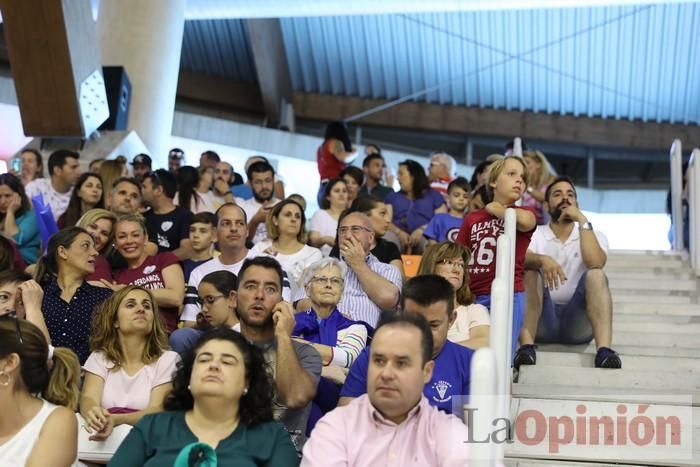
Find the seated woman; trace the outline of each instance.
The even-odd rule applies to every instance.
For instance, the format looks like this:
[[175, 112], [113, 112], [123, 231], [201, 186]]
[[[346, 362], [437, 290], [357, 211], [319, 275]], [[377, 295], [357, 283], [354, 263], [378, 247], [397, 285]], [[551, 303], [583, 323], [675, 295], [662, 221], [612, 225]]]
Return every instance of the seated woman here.
[[319, 210], [315, 212], [310, 221], [310, 244], [320, 249], [324, 256], [328, 256], [335, 242], [339, 217], [348, 205], [347, 200], [347, 189], [346, 184], [342, 179], [336, 178], [329, 181], [325, 186], [323, 197]]
[[237, 276], [230, 271], [223, 270], [212, 272], [204, 276], [200, 282], [198, 290], [199, 302], [201, 306], [202, 320], [198, 319], [196, 327], [185, 327], [175, 330], [171, 335], [169, 341], [174, 351], [181, 354], [194, 346], [204, 331], [212, 327], [224, 326], [239, 331], [240, 327], [239, 321], [236, 311], [237, 304], [236, 299], [237, 283]]
[[[374, 196], [367, 195], [360, 197], [353, 202], [350, 208], [343, 213], [340, 219], [353, 212], [361, 212], [368, 216], [370, 220], [375, 234], [370, 252], [381, 262], [393, 265], [399, 269], [404, 276], [404, 269], [400, 251], [395, 244], [382, 238], [387, 232], [391, 224], [389, 215], [387, 205]], [[339, 247], [335, 244], [329, 255], [339, 259]]]
[[8, 314], [13, 314], [20, 319], [25, 319], [39, 328], [50, 345], [50, 336], [44, 320], [44, 316], [41, 307], [44, 294], [38, 283], [33, 280], [31, 276], [27, 273], [10, 269], [0, 271], [0, 316]]
[[83, 228], [72, 226], [59, 231], [50, 238], [46, 254], [39, 260], [35, 276], [36, 282], [42, 286], [44, 293], [41, 307], [51, 339], [51, 343], [55, 346], [67, 347], [75, 351], [82, 365], [90, 354], [88, 343], [91, 319], [95, 308], [113, 293], [109, 288], [91, 286], [85, 278], [94, 272], [96, 259], [98, 254], [94, 246], [94, 240]]
[[523, 155], [528, 171], [528, 175], [529, 185], [525, 193], [522, 194], [521, 206], [532, 208], [536, 216], [536, 221], [538, 225], [544, 225], [549, 221], [548, 216], [543, 206], [545, 199], [545, 193], [548, 187], [556, 177], [556, 175], [545, 155], [540, 150], [526, 150]]
[[57, 225], [59, 229], [76, 224], [81, 217], [88, 211], [95, 208], [104, 208], [104, 192], [101, 177], [97, 174], [88, 172], [80, 175], [76, 182], [72, 192], [68, 206], [65, 212], [58, 218]]
[[6, 237], [14, 241], [24, 261], [28, 264], [36, 263], [39, 253], [41, 239], [37, 219], [34, 211], [19, 178], [11, 173], [0, 174], [0, 232]]
[[96, 208], [88, 211], [78, 220], [76, 225], [83, 228], [92, 236], [95, 243], [95, 248], [99, 254], [95, 262], [95, 271], [87, 277], [87, 280], [95, 285], [103, 286], [101, 279], [112, 281], [112, 269], [107, 257], [112, 251], [112, 247], [114, 240], [114, 225], [117, 219], [115, 214], [105, 209]]
[[385, 199], [386, 203], [393, 207], [393, 216], [391, 230], [398, 236], [404, 251], [409, 251], [415, 254], [423, 251], [425, 244], [423, 232], [435, 213], [446, 212], [443, 195], [431, 188], [424, 169], [419, 163], [409, 159], [400, 163], [397, 177], [400, 187], [400, 191], [388, 194]]
[[113, 274], [115, 283], [105, 283], [116, 290], [128, 285], [137, 285], [151, 290], [159, 309], [159, 315], [169, 333], [176, 329], [180, 306], [182, 305], [185, 291], [184, 274], [178, 258], [171, 252], [158, 253], [150, 256], [145, 249], [148, 237], [144, 218], [137, 214], [121, 216], [115, 226], [115, 245], [117, 250], [125, 260], [127, 264], [126, 268], [115, 270]]
[[167, 350], [167, 336], [157, 314], [157, 306], [150, 291], [136, 286], [127, 286], [105, 301], [94, 314], [90, 339], [91, 354], [83, 366], [85, 373], [80, 402], [80, 412], [86, 423], [86, 430], [92, 434], [91, 440], [101, 441], [109, 437], [114, 427], [124, 424], [135, 425], [144, 415], [161, 411], [165, 396], [172, 388], [172, 379], [179, 357], [177, 353]]
[[30, 322], [3, 314], [0, 318], [0, 414], [0, 466], [50, 466], [63, 467], [76, 466], [78, 429], [76, 419], [73, 412], [77, 406], [80, 369], [76, 356], [69, 349], [57, 348], [50, 355], [48, 344], [42, 332]]
[[305, 244], [305, 225], [306, 219], [302, 207], [294, 200], [286, 199], [276, 204], [267, 215], [266, 225], [270, 240], [265, 240], [254, 245], [249, 254], [250, 257], [266, 254], [275, 258], [294, 282], [299, 285], [304, 269], [309, 265], [321, 259], [322, 255], [320, 250]]
[[348, 370], [367, 343], [368, 336], [373, 330], [368, 324], [351, 320], [342, 315], [337, 307], [343, 292], [346, 265], [335, 258], [329, 257], [312, 264], [305, 271], [303, 281], [306, 293], [312, 304], [311, 309], [295, 314], [296, 324], [292, 334], [298, 340], [312, 345], [320, 353], [323, 363], [322, 374], [307, 427], [307, 433], [311, 431], [317, 420], [324, 414], [334, 409], [337, 405], [341, 388]]
[[273, 386], [261, 351], [236, 332], [219, 326], [205, 333], [192, 351], [187, 352], [177, 370], [173, 383], [174, 387], [165, 401], [165, 412], [145, 416], [131, 431], [112, 458], [110, 466], [136, 467], [146, 465], [173, 465], [181, 450], [186, 460], [193, 449], [199, 450], [200, 456], [224, 466], [254, 466], [287, 467], [298, 466], [299, 460], [287, 431], [272, 417]]
[[436, 274], [448, 280], [455, 289], [455, 307], [456, 319], [448, 331], [448, 340], [473, 349], [489, 346], [490, 317], [489, 312], [483, 305], [475, 304], [469, 288], [469, 275], [465, 273], [470, 257], [470, 252], [465, 246], [446, 241], [429, 246], [422, 256], [417, 275]]

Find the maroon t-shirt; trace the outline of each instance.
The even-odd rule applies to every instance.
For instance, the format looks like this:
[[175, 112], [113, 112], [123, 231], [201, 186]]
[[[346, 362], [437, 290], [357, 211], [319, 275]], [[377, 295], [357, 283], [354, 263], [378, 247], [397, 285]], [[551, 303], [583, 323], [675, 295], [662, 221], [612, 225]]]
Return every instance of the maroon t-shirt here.
[[[128, 268], [115, 271], [114, 276], [115, 281], [119, 284], [137, 285], [152, 290], [165, 288], [165, 283], [162, 272], [166, 268], [180, 261], [173, 253], [165, 252], [152, 256], [148, 256], [140, 266], [132, 269]], [[168, 331], [171, 332], [175, 330], [177, 326], [178, 316], [178, 307], [159, 307], [161, 317]]]
[[[491, 215], [484, 208], [470, 213], [465, 218], [457, 238], [456, 243], [467, 246], [471, 252], [469, 266], [470, 289], [475, 296], [491, 294], [491, 282], [495, 279], [496, 265], [497, 239], [504, 231], [504, 220]], [[520, 292], [524, 291], [523, 277], [524, 273], [524, 258], [535, 228], [528, 232], [516, 231], [514, 292]], [[532, 212], [530, 208], [515, 207], [518, 209], [525, 209]]]
[[327, 180], [338, 177], [340, 172], [348, 165], [337, 159], [330, 151], [331, 140], [327, 140], [317, 149], [317, 165], [321, 181]]
[[110, 264], [104, 256], [98, 255], [95, 262], [95, 270], [93, 273], [86, 277], [86, 281], [99, 281], [102, 279], [113, 282], [112, 269]]

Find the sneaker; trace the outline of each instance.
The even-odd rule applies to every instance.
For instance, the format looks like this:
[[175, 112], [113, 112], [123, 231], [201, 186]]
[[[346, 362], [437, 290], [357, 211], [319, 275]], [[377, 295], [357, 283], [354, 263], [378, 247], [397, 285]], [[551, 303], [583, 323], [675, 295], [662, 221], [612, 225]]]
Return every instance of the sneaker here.
[[598, 368], [618, 369], [622, 368], [621, 360], [619, 354], [610, 348], [606, 347], [602, 347], [597, 350], [595, 360], [595, 367]]
[[516, 352], [515, 357], [513, 361], [513, 366], [518, 369], [520, 365], [536, 365], [536, 353], [537, 345], [529, 344], [525, 344], [520, 347]]

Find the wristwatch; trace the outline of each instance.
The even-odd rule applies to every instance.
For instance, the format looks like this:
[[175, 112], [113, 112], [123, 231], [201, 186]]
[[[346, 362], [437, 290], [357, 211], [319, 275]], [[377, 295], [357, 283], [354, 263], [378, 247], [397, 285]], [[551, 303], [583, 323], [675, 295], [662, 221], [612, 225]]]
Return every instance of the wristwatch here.
[[592, 226], [591, 222], [586, 222], [584, 223], [579, 225], [579, 229], [582, 230], [593, 230], [593, 226]]

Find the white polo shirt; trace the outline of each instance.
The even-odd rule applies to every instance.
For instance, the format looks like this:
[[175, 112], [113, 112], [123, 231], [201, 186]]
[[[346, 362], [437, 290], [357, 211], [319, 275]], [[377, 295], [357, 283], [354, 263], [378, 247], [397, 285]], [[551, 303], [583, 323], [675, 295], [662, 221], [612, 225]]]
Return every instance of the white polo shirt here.
[[[548, 224], [538, 226], [532, 236], [528, 250], [538, 254], [551, 256], [559, 264], [567, 277], [567, 281], [556, 290], [550, 290], [550, 297], [555, 304], [567, 304], [573, 295], [581, 277], [587, 269], [581, 257], [580, 242], [580, 234], [577, 223], [574, 227], [568, 239], [562, 243], [555, 235]], [[608, 250], [608, 239], [602, 232], [594, 231], [599, 244], [606, 254]]]

